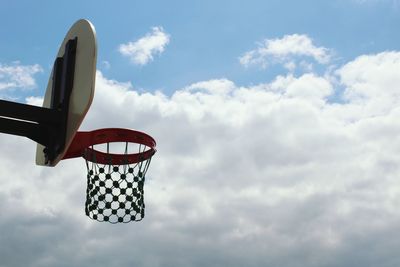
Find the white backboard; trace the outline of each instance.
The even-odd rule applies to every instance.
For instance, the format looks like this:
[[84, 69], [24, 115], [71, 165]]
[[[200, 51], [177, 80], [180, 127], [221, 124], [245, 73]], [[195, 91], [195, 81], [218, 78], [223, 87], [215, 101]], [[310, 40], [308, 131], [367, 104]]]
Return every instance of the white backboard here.
[[[82, 19], [76, 22], [69, 30], [60, 46], [57, 57], [62, 57], [64, 54], [65, 44], [71, 39], [78, 38], [77, 43], [74, 78], [73, 87], [70, 98], [66, 136], [65, 149], [50, 163], [46, 166], [54, 166], [62, 159], [73, 139], [75, 134], [79, 128], [92, 102], [94, 96], [95, 86], [97, 51], [96, 33], [93, 25], [87, 20]], [[52, 96], [52, 76], [53, 71], [51, 72], [43, 104], [43, 107], [49, 108]], [[36, 164], [45, 166], [46, 164], [44, 151], [43, 153], [44, 146], [38, 144], [36, 154]]]

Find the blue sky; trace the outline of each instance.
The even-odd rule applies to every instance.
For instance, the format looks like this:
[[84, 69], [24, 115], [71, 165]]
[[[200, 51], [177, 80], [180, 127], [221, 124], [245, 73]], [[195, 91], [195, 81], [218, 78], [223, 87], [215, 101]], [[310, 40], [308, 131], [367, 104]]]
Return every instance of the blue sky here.
[[[44, 68], [43, 73], [37, 75], [38, 85], [37, 96], [46, 85], [49, 71], [59, 44], [71, 24], [79, 18], [86, 18], [92, 21], [96, 27], [99, 43], [98, 66], [108, 77], [122, 81], [130, 81], [137, 87], [146, 90], [160, 90], [169, 93], [195, 82], [208, 79], [225, 78], [233, 80], [240, 86], [269, 81], [282, 70], [277, 66], [268, 69], [244, 68], [239, 63], [238, 58], [247, 51], [255, 48], [255, 44], [265, 39], [278, 38], [295, 33], [308, 35], [316, 44], [333, 50], [335, 54], [332, 64], [341, 64], [360, 55], [398, 48], [399, 38], [395, 25], [400, 25], [399, 7], [397, 1], [337, 1], [247, 1], [193, 1], [189, 2], [177, 1], [121, 1], [117, 3], [102, 1], [72, 1], [65, 3], [47, 1], [39, 5], [35, 2], [27, 1], [3, 1], [0, 13], [3, 26], [0, 30], [2, 38], [0, 58], [3, 63], [19, 60], [22, 64], [38, 64]], [[161, 26], [171, 38], [163, 53], [152, 62], [142, 67], [132, 64], [118, 52], [118, 45], [141, 38], [155, 26]], [[103, 61], [109, 62], [110, 68], [106, 70]]]
[[36, 145], [29, 139], [0, 134], [0, 266], [46, 266], [133, 266], [154, 267], [163, 266], [336, 267], [400, 267], [399, 247], [400, 213], [400, 153], [400, 40], [398, 27], [400, 23], [400, 2], [396, 0], [267, 1], [0, 1], [0, 98], [36, 105], [40, 105], [58, 47], [70, 26], [78, 19], [88, 18], [96, 28], [98, 44], [96, 91], [92, 105], [80, 129], [88, 131], [106, 127], [120, 127], [145, 131], [157, 140], [157, 150], [146, 177], [145, 190], [146, 217], [140, 222], [114, 225], [92, 221], [84, 215], [86, 169], [84, 159], [63, 160], [54, 168], [36, 166], [34, 162]]

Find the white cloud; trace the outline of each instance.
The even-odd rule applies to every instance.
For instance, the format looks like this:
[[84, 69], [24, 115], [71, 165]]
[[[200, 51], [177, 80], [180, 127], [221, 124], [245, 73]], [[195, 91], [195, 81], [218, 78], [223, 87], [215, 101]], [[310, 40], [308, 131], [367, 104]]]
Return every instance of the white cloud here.
[[160, 54], [164, 51], [165, 47], [170, 41], [170, 35], [165, 32], [162, 27], [153, 27], [151, 33], [147, 33], [145, 36], [134, 42], [129, 42], [125, 44], [121, 44], [119, 47], [119, 52], [123, 55], [129, 57], [131, 61], [135, 64], [141, 65], [145, 65], [153, 60], [155, 54]]
[[397, 107], [400, 100], [399, 86], [400, 80], [400, 52], [382, 52], [382, 53], [371, 55], [364, 55], [357, 58], [353, 61], [348, 63], [335, 72], [339, 77], [339, 81], [345, 89], [344, 94], [344, 99], [353, 105], [347, 105], [347, 110], [342, 114], [350, 119], [357, 119], [366, 117], [386, 115], [391, 112]]
[[39, 97], [31, 96], [26, 98], [26, 103], [30, 105], [38, 106], [42, 106], [43, 104], [44, 97], [43, 99], [43, 97]]
[[[333, 88], [329, 81], [322, 77], [319, 77], [313, 74], [306, 74], [294, 79], [294, 77], [290, 75], [285, 79], [289, 79], [289, 83], [284, 85], [286, 86], [282, 89], [286, 91], [285, 96], [301, 99], [305, 98], [310, 99], [323, 100], [328, 96], [333, 93]], [[276, 85], [276, 83], [273, 84]]]
[[400, 96], [399, 83], [400, 85], [400, 69], [396, 67], [400, 66], [400, 54], [397, 52], [384, 52], [374, 55], [364, 55], [357, 58], [353, 61], [347, 64], [337, 71], [341, 79], [341, 81], [346, 87], [345, 96], [349, 99], [356, 100], [361, 98], [384, 97], [395, 97], [397, 100]]
[[37, 64], [33, 65], [21, 65], [20, 62], [15, 62], [10, 65], [0, 63], [0, 90], [11, 89], [17, 89], [34, 88], [36, 85], [34, 77], [35, 74], [43, 71], [41, 67]]
[[[399, 52], [386, 53], [360, 57], [338, 69], [336, 73], [342, 84], [334, 84], [331, 78], [313, 74], [277, 76], [273, 81], [253, 86], [240, 86], [227, 79], [203, 81], [189, 85], [169, 96], [160, 93], [138, 93], [131, 84], [110, 80], [98, 71], [95, 99], [81, 130], [91, 130], [103, 127], [124, 127], [142, 130], [154, 136], [158, 143], [158, 149], [147, 176], [145, 187], [146, 216], [141, 223], [115, 226], [88, 221], [83, 212], [85, 188], [85, 165], [83, 160], [70, 160], [62, 162], [54, 169], [33, 166], [34, 147], [29, 140], [1, 135], [0, 174], [0, 225], [3, 231], [0, 254], [3, 264], [10, 266], [161, 266], [372, 266], [377, 262], [382, 266], [398, 266], [400, 262], [398, 255], [400, 211], [399, 161], [400, 101], [397, 97]], [[349, 96], [346, 103], [331, 103], [324, 100], [342, 85], [357, 95], [366, 90], [361, 102], [359, 97]], [[394, 100], [390, 105], [380, 100], [377, 91]], [[374, 107], [385, 105], [386, 112], [376, 115]], [[26, 252], [23, 257], [15, 257], [15, 249]]]
[[187, 90], [192, 92], [199, 91], [207, 92], [211, 94], [226, 94], [232, 91], [235, 87], [234, 83], [233, 82], [226, 79], [215, 79], [213, 80], [205, 81], [192, 84], [185, 88]]
[[291, 61], [284, 63], [284, 67], [290, 72], [293, 72], [296, 68], [296, 63], [294, 61]]
[[104, 60], [101, 62], [102, 68], [105, 68], [103, 69], [108, 70], [112, 67], [111, 66], [110, 62]]
[[294, 66], [294, 59], [298, 57], [309, 57], [321, 64], [325, 64], [329, 62], [331, 58], [331, 53], [327, 48], [323, 47], [315, 46], [312, 40], [307, 35], [293, 34], [291, 35], [286, 35], [282, 38], [270, 39], [266, 39], [261, 43], [259, 43], [257, 48], [243, 54], [239, 59], [241, 64], [247, 67], [251, 65], [260, 65], [263, 67], [276, 63], [283, 63], [287, 68], [292, 69]]

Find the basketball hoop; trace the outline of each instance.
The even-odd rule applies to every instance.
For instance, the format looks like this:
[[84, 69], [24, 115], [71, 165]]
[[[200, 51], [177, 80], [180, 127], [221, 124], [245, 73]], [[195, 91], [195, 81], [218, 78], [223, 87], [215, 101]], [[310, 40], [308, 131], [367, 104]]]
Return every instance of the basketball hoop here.
[[0, 99], [0, 133], [15, 135], [29, 138], [37, 143], [35, 163], [40, 166], [54, 167], [63, 159], [82, 157], [86, 160], [87, 170], [87, 185], [85, 211], [90, 218], [99, 221], [107, 221], [111, 223], [124, 223], [142, 220], [144, 216], [144, 188], [145, 176], [150, 164], [151, 158], [155, 153], [156, 142], [152, 137], [142, 132], [126, 129], [115, 128], [101, 129], [89, 132], [77, 132], [87, 113], [93, 100], [95, 89], [97, 53], [97, 46], [96, 33], [94, 27], [90, 21], [82, 19], [74, 23], [66, 34], [58, 50], [44, 96], [42, 107], [3, 100]]
[[[68, 150], [63, 159], [82, 157], [86, 160], [87, 170], [87, 185], [85, 209], [86, 215], [93, 219], [101, 222], [106, 221], [112, 223], [126, 223], [132, 221], [139, 221], [143, 219], [145, 206], [144, 201], [144, 188], [145, 176], [150, 164], [152, 156], [156, 153], [156, 142], [152, 137], [142, 132], [127, 129], [115, 128], [108, 128], [87, 132], [77, 132]], [[120, 151], [114, 154], [115, 147]]]

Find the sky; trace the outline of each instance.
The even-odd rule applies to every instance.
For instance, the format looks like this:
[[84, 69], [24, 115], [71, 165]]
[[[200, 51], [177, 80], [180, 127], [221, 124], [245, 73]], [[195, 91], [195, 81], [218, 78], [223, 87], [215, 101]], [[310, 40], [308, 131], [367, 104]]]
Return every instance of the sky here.
[[145, 266], [277, 266], [284, 267], [313, 266], [325, 267], [348, 266], [399, 266], [400, 194], [400, 137], [400, 38], [398, 32], [400, 21], [400, 4], [399, 0], [263, 1], [210, 0], [196, 1], [10, 1], [0, 0], [0, 98], [40, 106], [58, 48], [70, 26], [81, 17], [90, 20], [96, 28], [98, 48], [95, 98], [80, 130], [85, 131], [108, 127], [119, 127], [145, 131], [157, 140], [157, 151], [146, 177], [145, 190], [146, 216], [142, 221], [115, 225], [93, 221], [85, 216], [86, 167], [83, 159], [64, 160], [53, 168], [36, 166], [34, 162], [36, 144], [27, 138], [0, 134], [0, 267], [29, 266]]

